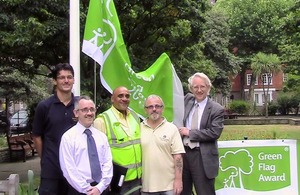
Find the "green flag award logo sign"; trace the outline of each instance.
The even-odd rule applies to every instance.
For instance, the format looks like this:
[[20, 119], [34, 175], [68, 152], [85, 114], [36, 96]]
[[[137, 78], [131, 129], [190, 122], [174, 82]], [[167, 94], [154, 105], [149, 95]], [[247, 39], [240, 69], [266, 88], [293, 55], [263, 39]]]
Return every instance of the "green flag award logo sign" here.
[[164, 116], [170, 121], [174, 121], [175, 124], [180, 125], [183, 117], [183, 91], [181, 83], [167, 54], [163, 53], [147, 70], [137, 73], [132, 69], [130, 61], [122, 35], [119, 21], [113, 1], [107, 0], [91, 0], [90, 3], [86, 23], [82, 51], [96, 61], [101, 67], [101, 82], [106, 89], [110, 92], [115, 88], [119, 86], [125, 86], [131, 91], [131, 100], [130, 107], [134, 110], [141, 116], [145, 115], [144, 108], [144, 102], [146, 97], [151, 94], [157, 94], [164, 100], [165, 106]]
[[287, 194], [289, 195], [298, 194], [297, 162], [296, 141], [294, 140], [246, 140], [244, 141], [237, 141], [219, 142], [219, 149], [220, 155], [219, 159], [220, 165], [219, 170], [219, 174], [216, 180], [216, 189], [218, 195], [228, 194], [232, 195], [239, 194], [259, 194], [257, 195], [265, 194], [276, 195], [274, 194], [282, 195]]

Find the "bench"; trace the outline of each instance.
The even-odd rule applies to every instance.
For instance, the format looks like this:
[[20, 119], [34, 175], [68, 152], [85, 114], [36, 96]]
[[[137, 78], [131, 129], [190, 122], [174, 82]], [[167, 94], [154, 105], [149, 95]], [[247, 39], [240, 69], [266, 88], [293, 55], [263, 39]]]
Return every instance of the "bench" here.
[[238, 115], [238, 113], [232, 113], [227, 110], [225, 110], [224, 117], [224, 119], [237, 119]]
[[15, 134], [7, 135], [7, 141], [9, 149], [10, 161], [12, 161], [12, 153], [15, 152], [22, 153], [23, 162], [26, 162], [26, 155], [27, 151], [30, 151], [33, 157], [35, 153], [35, 148], [31, 133], [25, 133], [23, 134]]

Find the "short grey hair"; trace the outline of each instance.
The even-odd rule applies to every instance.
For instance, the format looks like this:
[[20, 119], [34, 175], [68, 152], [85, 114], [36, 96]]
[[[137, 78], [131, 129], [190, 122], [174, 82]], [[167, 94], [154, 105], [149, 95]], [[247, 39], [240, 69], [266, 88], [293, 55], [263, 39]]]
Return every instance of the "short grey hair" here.
[[202, 73], [198, 72], [196, 73], [190, 77], [189, 76], [188, 83], [188, 88], [190, 91], [191, 93], [192, 91], [192, 86], [193, 88], [192, 83], [194, 78], [197, 77], [204, 79], [206, 84], [209, 88], [210, 90], [212, 86], [212, 84], [210, 80], [207, 75], [201, 72]]
[[152, 94], [150, 95], [146, 98], [146, 99], [144, 103], [144, 106], [146, 106], [146, 103], [148, 99], [156, 98], [160, 100], [161, 101], [163, 106], [164, 106], [164, 103], [161, 97], [157, 95], [153, 94]]
[[88, 96], [84, 96], [86, 95], [82, 96], [75, 97], [74, 109], [77, 110], [79, 106], [78, 106], [80, 101], [84, 99], [85, 100], [89, 100], [94, 101]]

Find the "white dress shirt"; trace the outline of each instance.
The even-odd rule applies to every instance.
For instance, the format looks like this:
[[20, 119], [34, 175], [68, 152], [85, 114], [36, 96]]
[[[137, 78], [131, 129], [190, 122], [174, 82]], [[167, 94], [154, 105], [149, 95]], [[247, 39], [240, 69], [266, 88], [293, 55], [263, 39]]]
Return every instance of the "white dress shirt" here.
[[[195, 101], [195, 104], [198, 104], [199, 108], [198, 119], [198, 125], [196, 126], [200, 127], [200, 124], [203, 112], [208, 100], [207, 96], [203, 101], [199, 102]], [[186, 127], [189, 129], [191, 129], [192, 119], [195, 109], [195, 106], [194, 106], [188, 117], [187, 121], [186, 122]]]
[[[90, 187], [90, 183], [93, 182], [90, 167], [87, 144], [87, 135], [83, 132], [86, 128], [78, 122], [78, 123], [63, 134], [60, 145], [59, 156], [60, 165], [64, 176], [67, 180], [70, 185], [80, 193], [87, 193], [87, 191]], [[87, 128], [91, 130], [91, 132], [96, 144], [99, 159], [101, 167], [102, 177], [100, 181], [96, 186], [100, 191], [101, 193], [107, 188], [111, 181], [113, 174], [112, 157], [110, 147], [106, 135], [100, 131], [91, 126], [92, 127]]]
[[[203, 112], [208, 100], [207, 96], [203, 101], [199, 102], [195, 101], [193, 108], [190, 113], [186, 122], [186, 126], [190, 131], [192, 126], [192, 121], [193, 115], [196, 109], [196, 106], [195, 106], [197, 103], [199, 108], [198, 111], [198, 122], [197, 126], [200, 131], [200, 124], [202, 117]], [[191, 148], [198, 147], [200, 146], [199, 142], [192, 142], [191, 144], [188, 136], [186, 136], [183, 138], [183, 142], [185, 146], [189, 145]]]

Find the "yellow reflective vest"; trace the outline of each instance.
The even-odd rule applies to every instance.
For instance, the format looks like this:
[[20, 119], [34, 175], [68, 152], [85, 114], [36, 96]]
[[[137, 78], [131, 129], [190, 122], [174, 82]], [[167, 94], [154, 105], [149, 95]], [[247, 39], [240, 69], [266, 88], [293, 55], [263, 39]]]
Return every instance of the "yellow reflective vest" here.
[[103, 117], [105, 122], [106, 128], [106, 132], [109, 144], [110, 144], [113, 160], [113, 162], [124, 167], [128, 168], [125, 178], [125, 181], [135, 180], [133, 179], [141, 178], [142, 169], [141, 165], [141, 158], [142, 158], [141, 154], [140, 133], [140, 123], [138, 117], [134, 117], [133, 114], [129, 114], [127, 120], [129, 120], [130, 129], [132, 133], [130, 137], [127, 135], [120, 122], [119, 123], [111, 108], [98, 116], [99, 117]]

